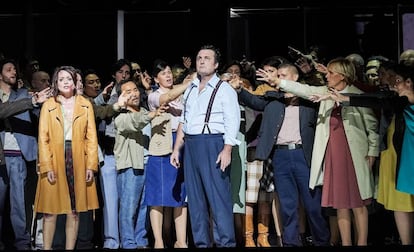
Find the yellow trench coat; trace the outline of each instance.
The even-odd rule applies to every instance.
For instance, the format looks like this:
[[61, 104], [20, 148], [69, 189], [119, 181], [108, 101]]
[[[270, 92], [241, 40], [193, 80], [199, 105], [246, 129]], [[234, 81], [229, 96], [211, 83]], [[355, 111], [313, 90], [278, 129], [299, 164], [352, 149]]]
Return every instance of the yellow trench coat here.
[[[39, 152], [38, 164], [39, 170], [39, 174], [35, 200], [35, 211], [40, 213], [59, 214], [66, 214], [72, 212], [68, 187], [65, 169], [65, 147], [63, 116], [61, 105], [55, 101], [55, 97], [50, 97], [42, 106], [39, 121], [39, 134], [38, 138]], [[81, 212], [99, 208], [98, 200], [95, 181], [86, 183], [86, 170], [90, 169], [97, 173], [98, 169], [98, 144], [93, 107], [90, 101], [83, 97], [78, 95], [75, 100], [75, 106], [73, 114], [72, 129], [72, 149], [74, 173], [74, 180], [76, 211]], [[47, 178], [47, 171], [54, 170], [57, 178], [55, 183], [51, 184]]]

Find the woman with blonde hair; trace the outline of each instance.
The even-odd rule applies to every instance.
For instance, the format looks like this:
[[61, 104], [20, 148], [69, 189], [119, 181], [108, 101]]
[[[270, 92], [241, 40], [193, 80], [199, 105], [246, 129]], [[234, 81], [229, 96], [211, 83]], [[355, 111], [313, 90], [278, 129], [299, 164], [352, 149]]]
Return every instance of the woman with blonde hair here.
[[[356, 246], [366, 246], [368, 237], [368, 206], [373, 198], [374, 190], [372, 167], [376, 158], [379, 154], [378, 140], [379, 136], [377, 132], [378, 122], [372, 109], [360, 107], [343, 107], [340, 103], [330, 100], [324, 100], [320, 102], [319, 107], [311, 165], [311, 173], [309, 187], [312, 189], [319, 185], [323, 185], [321, 206], [326, 207], [332, 207], [336, 209], [341, 240], [343, 246], [352, 246], [352, 213], [355, 220], [355, 231], [357, 235]], [[257, 74], [259, 80], [264, 80], [286, 92], [291, 93], [310, 100], [312, 95], [317, 94], [326, 95], [333, 89], [343, 93], [362, 93], [361, 90], [352, 85], [356, 78], [354, 65], [348, 60], [344, 58], [337, 58], [330, 61], [325, 69], [327, 85], [317, 87], [286, 80], [282, 80], [271, 75], [259, 68]]]

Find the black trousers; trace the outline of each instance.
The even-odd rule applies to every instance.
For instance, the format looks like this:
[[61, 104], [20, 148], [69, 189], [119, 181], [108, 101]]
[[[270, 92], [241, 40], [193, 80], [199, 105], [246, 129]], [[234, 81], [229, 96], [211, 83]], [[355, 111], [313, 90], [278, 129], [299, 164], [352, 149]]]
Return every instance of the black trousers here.
[[[90, 211], [84, 212], [79, 213], [79, 226], [76, 247], [76, 249], [93, 249], [94, 247], [93, 241], [94, 233], [93, 211], [91, 209]], [[65, 213], [61, 215], [58, 215], [56, 225], [56, 229], [54, 237], [52, 246], [54, 250], [65, 250], [66, 236], [65, 231], [66, 217]]]

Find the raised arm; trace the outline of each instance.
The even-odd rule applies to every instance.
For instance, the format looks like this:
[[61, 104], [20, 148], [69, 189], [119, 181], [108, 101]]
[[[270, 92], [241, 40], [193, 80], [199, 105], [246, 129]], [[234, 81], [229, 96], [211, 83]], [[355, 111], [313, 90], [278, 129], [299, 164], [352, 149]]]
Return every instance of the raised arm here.
[[159, 99], [159, 104], [167, 104], [172, 101], [179, 97], [180, 95], [184, 93], [184, 92], [187, 88], [192, 82], [196, 76], [196, 71], [195, 73], [188, 75], [181, 84], [174, 85], [174, 87], [166, 93], [162, 94]]

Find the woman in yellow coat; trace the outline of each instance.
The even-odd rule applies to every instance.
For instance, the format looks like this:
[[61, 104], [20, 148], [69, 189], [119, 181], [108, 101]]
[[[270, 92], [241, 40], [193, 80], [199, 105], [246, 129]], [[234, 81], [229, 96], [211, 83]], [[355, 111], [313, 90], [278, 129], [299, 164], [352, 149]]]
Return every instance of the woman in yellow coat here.
[[44, 213], [43, 230], [43, 237], [44, 249], [51, 249], [54, 234], [56, 226], [56, 219], [58, 214], [66, 214], [66, 249], [74, 249], [76, 241], [79, 223], [79, 212], [95, 209], [99, 207], [94, 175], [98, 168], [98, 146], [93, 107], [90, 101], [80, 95], [75, 95], [76, 90], [75, 85], [76, 76], [75, 69], [70, 66], [61, 66], [55, 70], [52, 80], [53, 97], [49, 98], [42, 106], [39, 121], [39, 134], [38, 138], [39, 152], [38, 164], [39, 168], [39, 176], [35, 202], [35, 212]]

